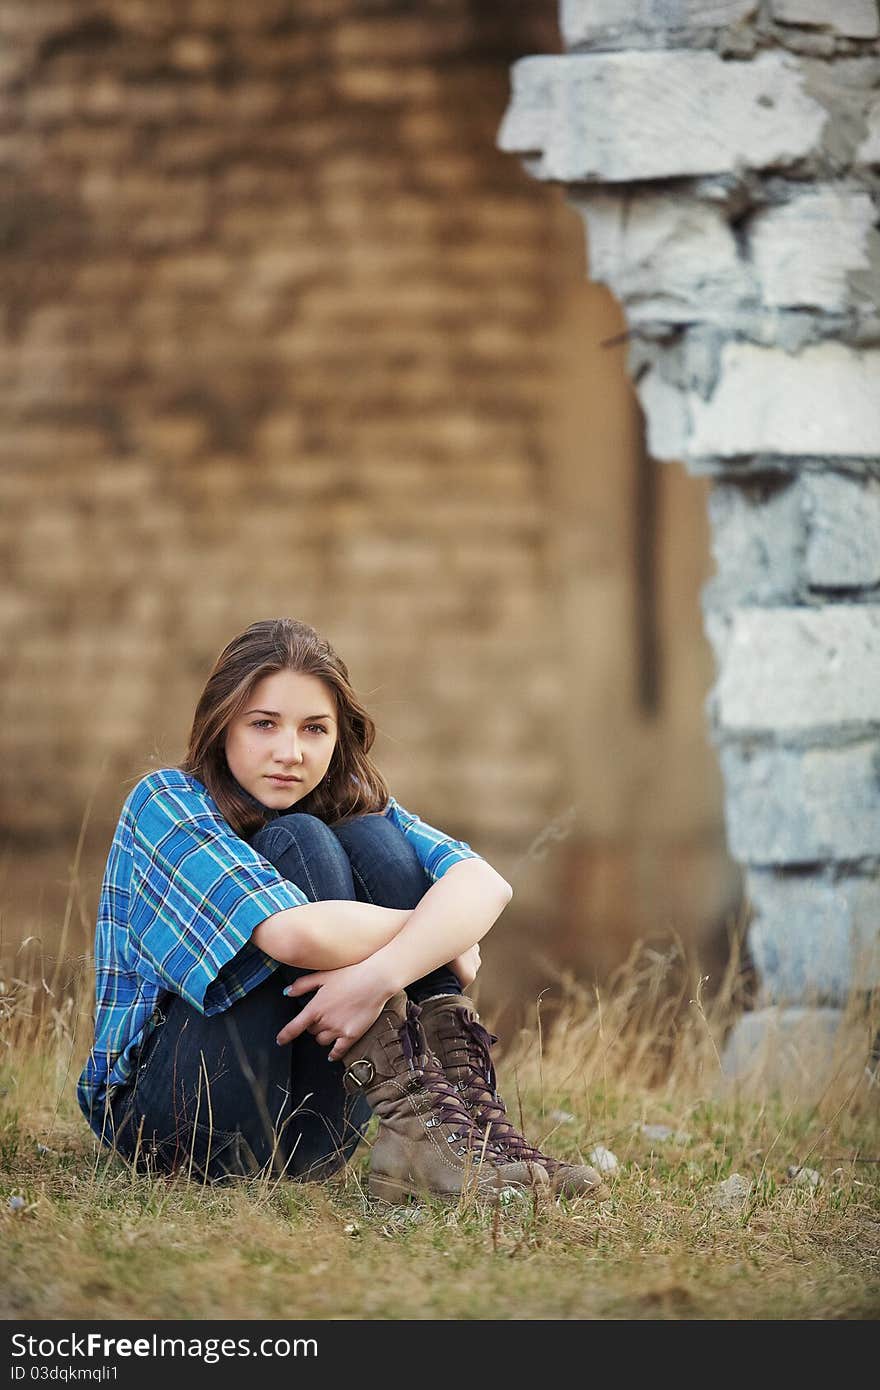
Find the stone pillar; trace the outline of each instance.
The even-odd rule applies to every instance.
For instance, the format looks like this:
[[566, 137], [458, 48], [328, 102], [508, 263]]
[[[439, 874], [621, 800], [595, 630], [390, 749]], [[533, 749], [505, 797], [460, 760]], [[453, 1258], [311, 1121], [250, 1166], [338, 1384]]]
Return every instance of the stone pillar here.
[[611, 286], [627, 316], [630, 368], [643, 409], [651, 454], [713, 478], [710, 511], [717, 573], [704, 592], [704, 614], [719, 673], [707, 707], [724, 774], [729, 848], [744, 867], [751, 909], [750, 946], [761, 978], [761, 1008], [741, 1021], [728, 1045], [727, 1064], [734, 1072], [759, 1038], [804, 1020], [833, 1033], [852, 987], [868, 990], [880, 983], [880, 242], [880, 21], [874, 0], [561, 0], [561, 26], [568, 53], [518, 61], [499, 143], [540, 179], [562, 182], [586, 222], [590, 276]]

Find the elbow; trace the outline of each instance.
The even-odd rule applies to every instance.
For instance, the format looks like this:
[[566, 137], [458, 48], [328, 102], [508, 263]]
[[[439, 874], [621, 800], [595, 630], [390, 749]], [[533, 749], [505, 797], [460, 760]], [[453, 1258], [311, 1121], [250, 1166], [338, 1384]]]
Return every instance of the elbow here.
[[316, 933], [306, 921], [295, 923], [288, 936], [285, 946], [285, 957], [283, 963], [305, 969], [315, 969], [320, 968], [316, 963], [319, 952]]
[[499, 897], [502, 911], [506, 907], [512, 898], [513, 894], [513, 888], [503, 877], [495, 872], [495, 886]]
[[507, 906], [513, 895], [513, 887], [490, 865], [485, 866], [491, 876], [492, 891], [498, 904], [499, 914]]
[[251, 939], [258, 948], [281, 964], [313, 969], [313, 959], [315, 952], [315, 942], [313, 930], [307, 922], [299, 916], [300, 909], [288, 909], [267, 919], [252, 931]]

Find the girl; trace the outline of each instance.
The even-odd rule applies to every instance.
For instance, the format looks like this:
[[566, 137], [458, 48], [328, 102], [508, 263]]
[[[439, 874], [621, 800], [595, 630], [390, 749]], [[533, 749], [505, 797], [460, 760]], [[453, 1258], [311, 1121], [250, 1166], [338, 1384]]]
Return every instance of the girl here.
[[466, 844], [433, 829], [397, 804], [369, 756], [376, 728], [354, 693], [345, 664], [313, 628], [289, 618], [256, 622], [229, 643], [217, 660], [196, 708], [186, 757], [180, 767], [153, 771], [138, 782], [124, 803], [107, 862], [97, 920], [95, 1041], [78, 1083], [78, 1101], [96, 1135], [137, 1167], [215, 1180], [271, 1172], [301, 1179], [325, 1178], [347, 1163], [374, 1111], [380, 1123], [370, 1160], [370, 1194], [393, 1201], [423, 1192], [452, 1198], [469, 1186], [482, 1193], [508, 1183], [544, 1183], [566, 1193], [590, 1191], [600, 1183], [594, 1170], [557, 1163], [530, 1145], [510, 1124], [495, 1085], [487, 1034], [465, 994], [480, 965], [479, 942], [511, 899], [510, 885]]

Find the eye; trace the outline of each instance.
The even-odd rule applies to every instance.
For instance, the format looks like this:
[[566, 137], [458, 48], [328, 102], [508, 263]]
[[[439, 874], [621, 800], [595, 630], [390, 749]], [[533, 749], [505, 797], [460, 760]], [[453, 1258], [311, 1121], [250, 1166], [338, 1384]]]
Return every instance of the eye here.
[[252, 727], [262, 727], [267, 725], [271, 725], [273, 721], [269, 719], [261, 719], [256, 721], [252, 721]]
[[312, 724], [305, 726], [309, 729], [318, 731], [320, 733], [326, 734], [328, 732], [325, 726], [318, 724]]

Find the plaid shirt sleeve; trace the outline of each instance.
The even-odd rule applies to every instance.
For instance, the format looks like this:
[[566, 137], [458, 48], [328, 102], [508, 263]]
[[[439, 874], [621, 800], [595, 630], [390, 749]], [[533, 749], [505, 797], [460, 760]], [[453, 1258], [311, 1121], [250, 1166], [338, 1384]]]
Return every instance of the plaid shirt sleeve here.
[[248, 941], [254, 928], [269, 915], [309, 902], [304, 892], [285, 879], [218, 815], [207, 808], [194, 811], [185, 794], [164, 786], [140, 806], [133, 824], [129, 932], [141, 968], [147, 966], [159, 984], [181, 996], [206, 1016], [218, 1013], [274, 970], [278, 964]]
[[383, 814], [396, 825], [412, 845], [424, 870], [434, 883], [438, 880], [455, 864], [469, 858], [476, 859], [482, 858], [465, 842], [451, 837], [425, 823], [418, 816], [406, 811], [392, 796]]

